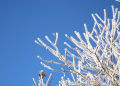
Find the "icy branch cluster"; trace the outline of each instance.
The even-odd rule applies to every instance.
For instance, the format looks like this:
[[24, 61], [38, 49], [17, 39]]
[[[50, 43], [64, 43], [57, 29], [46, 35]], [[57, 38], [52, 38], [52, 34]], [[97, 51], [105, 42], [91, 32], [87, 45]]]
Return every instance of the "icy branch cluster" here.
[[[61, 62], [62, 63], [51, 60], [49, 61], [44, 59], [39, 56], [37, 57], [40, 59], [48, 63], [52, 63], [56, 65], [59, 65], [68, 67], [68, 70], [61, 68], [61, 70], [57, 70], [49, 66], [42, 62], [41, 63], [43, 66], [53, 71], [60, 72], [64, 74], [61, 78], [61, 81], [59, 81], [59, 85], [62, 86], [120, 86], [120, 30], [119, 32], [120, 24], [120, 11], [112, 6], [112, 18], [108, 18], [106, 12], [105, 8], [104, 11], [104, 18], [102, 18], [96, 13], [91, 15], [94, 21], [94, 25], [93, 28], [91, 32], [89, 32], [86, 24], [84, 24], [85, 32], [86, 33], [83, 33], [85, 40], [83, 40], [83, 39], [79, 33], [80, 32], [74, 31], [74, 32], [78, 39], [74, 39], [76, 38], [72, 36], [68, 36], [66, 33], [65, 35], [75, 46], [76, 47], [71, 46], [68, 42], [64, 42], [64, 44], [69, 48], [65, 48], [64, 50], [65, 54], [63, 56], [59, 50], [57, 46], [58, 40], [58, 33], [56, 33], [56, 38], [54, 42], [51, 41], [48, 36], [45, 36], [45, 37], [49, 43], [54, 47], [52, 48], [41, 40], [40, 38], [37, 38], [37, 40], [35, 40], [36, 43], [43, 46], [61, 61]], [[72, 78], [72, 79], [64, 75], [68, 72], [71, 74]], [[77, 53], [77, 55], [72, 52], [70, 51], [73, 51]], [[67, 77], [67, 80], [65, 80], [65, 77]], [[71, 58], [72, 58], [72, 60], [68, 59]]]

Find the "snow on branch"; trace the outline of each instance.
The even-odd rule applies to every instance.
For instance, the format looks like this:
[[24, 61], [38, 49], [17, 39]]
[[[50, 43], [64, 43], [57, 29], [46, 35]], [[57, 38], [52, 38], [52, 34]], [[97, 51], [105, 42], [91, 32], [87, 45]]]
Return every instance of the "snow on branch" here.
[[52, 76], [52, 74], [50, 74], [45, 84], [44, 79], [45, 75], [46, 76], [43, 70], [42, 69], [39, 73], [39, 79], [37, 83], [34, 77], [33, 79], [34, 85], [31, 86], [48, 86], [50, 83]]
[[[79, 32], [75, 31], [74, 32], [76, 36], [79, 40], [75, 39], [75, 37], [66, 35], [65, 33], [66, 38], [70, 40], [75, 46], [76, 47], [71, 46], [68, 42], [64, 42], [64, 44], [68, 47], [63, 51], [65, 52], [64, 55], [60, 52], [57, 46], [58, 40], [58, 33], [56, 33], [56, 38], [54, 42], [51, 41], [48, 36], [45, 36], [46, 40], [54, 47], [52, 48], [46, 44], [39, 38], [38, 37], [36, 41], [35, 39], [35, 43], [36, 43], [43, 46], [48, 50], [56, 57], [61, 61], [61, 62], [62, 63], [51, 60], [49, 61], [44, 59], [39, 56], [37, 57], [42, 60], [41, 64], [45, 67], [53, 71], [64, 73], [69, 72], [71, 75], [73, 79], [72, 81], [68, 76], [67, 78], [69, 79], [65, 80], [65, 75], [61, 77], [61, 80], [59, 85], [62, 86], [74, 85], [77, 86], [85, 86], [85, 85], [89, 86], [93, 85], [98, 86], [120, 86], [120, 30], [119, 32], [120, 26], [120, 10], [119, 12], [118, 8], [114, 8], [114, 6], [112, 6], [112, 18], [108, 18], [107, 15], [107, 13], [105, 9], [103, 10], [104, 16], [103, 18], [101, 17], [96, 13], [91, 15], [94, 21], [94, 24], [91, 32], [89, 32], [89, 27], [85, 24], [84, 23], [85, 33], [83, 33], [85, 40], [83, 40]], [[59, 70], [59, 71], [53, 68], [52, 68], [44, 63], [43, 62], [51, 63], [59, 65], [61, 65], [61, 70]], [[66, 70], [62, 67], [64, 66], [68, 67], [69, 70]], [[35, 80], [33, 79], [35, 86], [37, 86]], [[75, 52], [78, 54], [77, 55], [73, 53]], [[94, 43], [94, 44], [90, 41], [92, 40]], [[72, 57], [72, 61], [71, 59]]]

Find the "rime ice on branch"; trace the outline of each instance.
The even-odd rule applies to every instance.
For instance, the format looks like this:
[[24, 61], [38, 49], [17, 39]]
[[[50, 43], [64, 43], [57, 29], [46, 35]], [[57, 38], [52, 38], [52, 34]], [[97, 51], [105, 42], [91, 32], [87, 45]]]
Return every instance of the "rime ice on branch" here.
[[[57, 70], [49, 66], [42, 62], [41, 63], [43, 66], [53, 71], [60, 72], [64, 74], [64, 75], [59, 83], [60, 86], [74, 85], [79, 86], [89, 86], [93, 85], [98, 86], [120, 86], [120, 30], [119, 32], [120, 24], [120, 11], [112, 6], [112, 18], [108, 18], [106, 12], [105, 8], [104, 11], [104, 16], [103, 20], [97, 13], [91, 15], [94, 21], [94, 25], [93, 28], [91, 32], [89, 32], [86, 24], [84, 24], [85, 29], [85, 33], [83, 33], [85, 39], [84, 41], [79, 33], [80, 32], [74, 31], [74, 32], [78, 38], [79, 40], [80, 41], [77, 40], [72, 36], [65, 35], [72, 43], [76, 45], [76, 47], [72, 47], [71, 45], [66, 42], [63, 43], [69, 48], [65, 48], [65, 52], [64, 56], [59, 50], [57, 46], [58, 38], [58, 33], [56, 33], [56, 37], [55, 42], [53, 42], [48, 38], [50, 37], [46, 36], [45, 37], [47, 40], [54, 48], [52, 48], [48, 45], [43, 42], [40, 38], [37, 38], [37, 40], [35, 40], [36, 43], [43, 46], [48, 50], [61, 61], [61, 63], [54, 61], [49, 61], [44, 59], [39, 56], [37, 57], [40, 59], [46, 62], [55, 64], [62, 65], [68, 67], [69, 70], [67, 70], [63, 68], [60, 69], [62, 70]], [[71, 75], [73, 79], [72, 80], [68, 77], [67, 76], [68, 79], [66, 80], [64, 79], [66, 71], [67, 73], [68, 71]], [[77, 52], [78, 55], [77, 55], [73, 53], [68, 49], [71, 49], [76, 52]], [[69, 58], [72, 58], [72, 60], [69, 60]]]
[[34, 78], [33, 79], [34, 85], [31, 86], [48, 86], [52, 77], [52, 74], [50, 74], [45, 84], [44, 79], [45, 75], [46, 76], [43, 70], [41, 70], [38, 76], [39, 76], [39, 79], [38, 84]]

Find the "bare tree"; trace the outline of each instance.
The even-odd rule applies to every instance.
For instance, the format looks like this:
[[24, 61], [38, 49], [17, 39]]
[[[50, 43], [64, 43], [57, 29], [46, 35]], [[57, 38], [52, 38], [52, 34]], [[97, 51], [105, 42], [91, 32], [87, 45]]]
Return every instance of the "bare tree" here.
[[[64, 74], [61, 78], [61, 80], [59, 83], [60, 86], [73, 86], [71, 85], [78, 86], [120, 86], [120, 30], [119, 32], [120, 24], [120, 11], [118, 11], [118, 8], [114, 8], [114, 6], [112, 6], [112, 18], [109, 18], [108, 19], [105, 8], [103, 11], [104, 11], [104, 18], [102, 18], [96, 13], [91, 15], [94, 21], [94, 24], [91, 32], [89, 32], [86, 24], [84, 24], [85, 32], [86, 33], [83, 33], [85, 40], [83, 40], [83, 39], [79, 33], [80, 32], [74, 31], [74, 32], [78, 39], [74, 39], [76, 38], [72, 36], [68, 36], [66, 33], [65, 35], [75, 46], [76, 47], [71, 46], [68, 42], [64, 42], [64, 44], [69, 48], [65, 48], [64, 50], [65, 54], [63, 55], [59, 50], [57, 46], [58, 40], [58, 33], [56, 33], [56, 38], [54, 42], [51, 41], [48, 36], [45, 36], [45, 37], [49, 43], [54, 47], [52, 48], [41, 40], [40, 38], [37, 38], [37, 40], [35, 40], [35, 44], [36, 43], [43, 46], [61, 61], [62, 62], [58, 62], [51, 60], [49, 61], [44, 59], [39, 56], [37, 57], [40, 59], [44, 61], [44, 62], [51, 63], [57, 65], [61, 65], [61, 70], [57, 70], [49, 66], [42, 62], [41, 63], [43, 66], [51, 70], [56, 72], [60, 72]], [[72, 81], [68, 76], [67, 78], [69, 79], [65, 80], [65, 78], [66, 72], [70, 73], [72, 77]], [[68, 70], [64, 69], [64, 67], [62, 66], [68, 67]], [[78, 54], [74, 54], [73, 52], [70, 51], [73, 51], [77, 53]], [[68, 59], [71, 58], [72, 58], [72, 60]], [[41, 85], [44, 86], [48, 86], [46, 85]]]

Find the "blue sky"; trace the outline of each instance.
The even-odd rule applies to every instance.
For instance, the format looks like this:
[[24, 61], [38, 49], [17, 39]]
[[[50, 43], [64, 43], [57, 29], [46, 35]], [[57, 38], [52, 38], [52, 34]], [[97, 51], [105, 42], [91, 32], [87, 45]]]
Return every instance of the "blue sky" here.
[[[76, 30], [80, 32], [80, 33], [84, 32], [83, 25], [85, 23], [87, 23], [90, 31], [93, 24], [93, 21], [91, 17], [91, 13], [97, 13], [103, 16], [103, 9], [106, 8], [110, 13], [111, 11], [111, 5], [114, 5], [115, 7], [119, 7], [120, 3], [118, 3], [113, 0], [0, 0], [0, 85], [3, 86], [30, 86], [33, 84], [32, 77], [35, 77], [37, 80], [37, 74], [40, 70], [45, 68], [43, 68], [40, 64], [40, 60], [38, 60], [36, 56], [39, 55], [42, 57], [52, 59], [49, 57], [53, 56], [49, 53], [42, 47], [41, 47], [34, 43], [34, 41], [37, 37], [41, 37], [44, 41], [44, 36], [47, 35], [51, 37], [52, 39], [52, 33], [58, 32], [59, 34], [60, 39], [59, 46], [62, 51], [63, 41], [66, 40], [63, 35], [66, 33], [72, 35], [73, 35], [73, 31]], [[62, 74], [58, 74], [49, 70], [44, 69], [46, 70], [45, 71], [47, 75], [47, 78], [50, 73], [51, 72], [53, 73], [53, 79], [50, 85], [51, 86], [56, 86], [56, 85], [60, 79], [60, 77], [58, 77]]]

